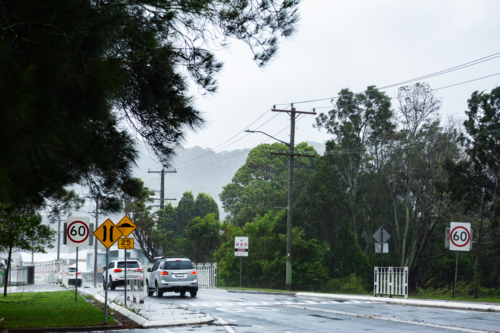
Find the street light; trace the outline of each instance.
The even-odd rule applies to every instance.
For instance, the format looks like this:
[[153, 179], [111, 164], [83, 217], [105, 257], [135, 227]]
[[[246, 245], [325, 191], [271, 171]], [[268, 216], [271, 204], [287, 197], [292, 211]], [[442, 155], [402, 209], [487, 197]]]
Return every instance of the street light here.
[[290, 147], [290, 143], [288, 143], [284, 141], [278, 139], [264, 132], [260, 131], [252, 131], [248, 129], [243, 132], [252, 133], [261, 133], [270, 137], [288, 146], [289, 147]]

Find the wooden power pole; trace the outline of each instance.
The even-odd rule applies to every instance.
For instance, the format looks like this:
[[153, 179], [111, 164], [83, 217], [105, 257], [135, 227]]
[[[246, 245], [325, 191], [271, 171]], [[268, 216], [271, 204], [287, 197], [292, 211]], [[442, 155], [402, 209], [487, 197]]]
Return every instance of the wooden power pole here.
[[289, 156], [289, 168], [288, 191], [287, 220], [287, 232], [286, 255], [286, 289], [291, 291], [292, 283], [292, 242], [293, 234], [292, 230], [293, 226], [292, 220], [293, 188], [294, 155], [295, 156], [314, 157], [310, 155], [298, 154], [294, 153], [295, 126], [296, 114], [303, 114], [316, 115], [316, 112], [295, 111], [297, 110], [291, 104], [291, 110], [280, 110], [273, 108], [272, 112], [285, 112], [290, 114], [290, 134], [289, 153], [270, 153], [274, 155], [285, 155]]

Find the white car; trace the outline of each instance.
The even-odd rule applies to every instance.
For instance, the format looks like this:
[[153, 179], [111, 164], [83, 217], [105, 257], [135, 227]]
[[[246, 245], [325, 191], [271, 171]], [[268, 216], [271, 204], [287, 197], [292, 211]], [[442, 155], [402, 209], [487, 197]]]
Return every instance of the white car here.
[[[108, 275], [108, 286], [110, 290], [115, 290], [117, 286], [125, 286], [125, 261], [120, 260], [116, 260], [108, 264], [107, 270], [105, 266], [103, 269], [103, 288], [106, 289], [106, 275]], [[130, 259], [126, 261], [127, 271], [127, 280], [132, 288], [135, 284], [130, 284], [130, 280], [135, 280], [139, 282], [137, 285], [141, 288], [143, 287], [143, 270], [138, 260], [130, 260]]]
[[78, 287], [81, 287], [82, 285], [82, 274], [80, 270], [79, 269], [77, 273], [76, 270], [76, 264], [74, 264], [68, 267], [68, 272], [66, 272], [66, 273], [68, 277], [68, 285], [76, 285], [76, 281], [78, 281]]

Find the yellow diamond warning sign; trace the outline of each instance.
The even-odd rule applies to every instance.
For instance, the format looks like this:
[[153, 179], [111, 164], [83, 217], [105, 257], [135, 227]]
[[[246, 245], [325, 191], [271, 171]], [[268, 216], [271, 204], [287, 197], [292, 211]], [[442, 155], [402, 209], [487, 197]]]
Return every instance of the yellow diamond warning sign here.
[[122, 233], [109, 218], [94, 232], [95, 237], [108, 249], [122, 236]]
[[128, 216], [124, 216], [119, 222], [116, 226], [121, 232], [124, 235], [122, 236], [126, 238], [136, 229], [136, 225], [132, 222]]

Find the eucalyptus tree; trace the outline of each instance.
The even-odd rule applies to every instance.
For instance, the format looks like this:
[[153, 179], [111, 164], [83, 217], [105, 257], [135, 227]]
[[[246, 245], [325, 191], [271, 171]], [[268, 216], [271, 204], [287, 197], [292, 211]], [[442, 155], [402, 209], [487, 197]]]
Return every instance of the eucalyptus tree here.
[[416, 152], [421, 150], [417, 146], [419, 133], [422, 127], [430, 124], [438, 118], [441, 105], [440, 99], [435, 96], [435, 94], [427, 83], [417, 83], [412, 86], [406, 86], [399, 88], [397, 97], [399, 104], [397, 110], [398, 114], [401, 118], [401, 127], [400, 132], [402, 136], [402, 141], [404, 149], [400, 150], [399, 157], [404, 164], [404, 172], [402, 176], [404, 177], [404, 223], [400, 232], [399, 224], [396, 224], [396, 231], [402, 242], [400, 251], [401, 255], [401, 265], [404, 266], [408, 265], [407, 246], [407, 241], [411, 220], [416, 218], [414, 209], [415, 203], [411, 196], [412, 174], [414, 169], [413, 160]]
[[326, 114], [322, 113], [316, 119], [316, 128], [324, 129], [334, 137], [327, 144], [327, 154], [332, 155], [331, 166], [335, 172], [335, 178], [343, 184], [348, 197], [347, 201], [349, 209], [350, 230], [368, 241], [369, 235], [364, 221], [359, 221], [359, 190], [364, 185], [360, 183], [360, 176], [370, 162], [366, 152], [382, 137], [391, 133], [395, 127], [390, 99], [384, 92], [380, 92], [375, 86], [370, 86], [362, 93], [354, 93], [347, 89], [341, 90], [333, 108]]

